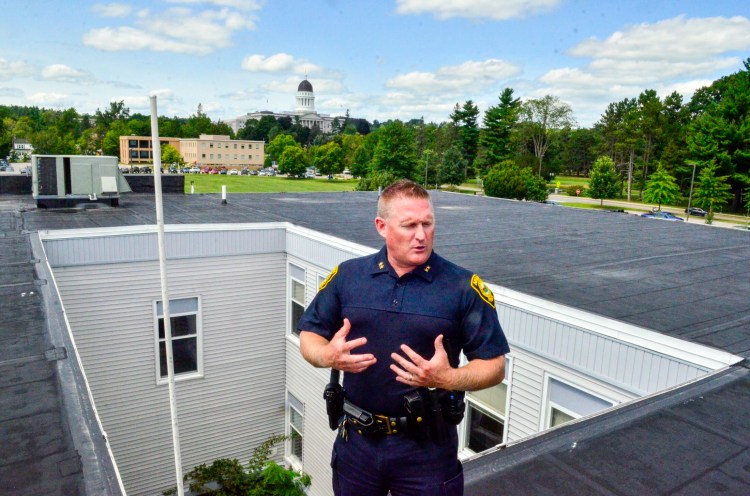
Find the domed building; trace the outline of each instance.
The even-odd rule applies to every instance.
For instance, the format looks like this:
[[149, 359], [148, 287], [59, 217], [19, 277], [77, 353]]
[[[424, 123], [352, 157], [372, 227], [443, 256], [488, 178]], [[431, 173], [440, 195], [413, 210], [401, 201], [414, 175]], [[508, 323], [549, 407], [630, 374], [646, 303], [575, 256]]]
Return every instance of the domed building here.
[[[223, 121], [232, 128], [235, 133], [244, 126], [247, 119], [254, 119], [259, 120], [265, 116], [272, 116], [276, 118], [285, 117], [291, 117], [293, 122], [298, 118], [301, 125], [311, 129], [317, 126], [322, 132], [328, 133], [332, 131], [332, 125], [334, 117], [329, 114], [319, 114], [315, 109], [315, 97], [312, 84], [305, 78], [298, 85], [296, 96], [296, 105], [294, 111], [288, 111], [276, 112], [265, 110], [246, 114], [237, 118]], [[344, 119], [342, 115], [339, 119], [342, 123]]]

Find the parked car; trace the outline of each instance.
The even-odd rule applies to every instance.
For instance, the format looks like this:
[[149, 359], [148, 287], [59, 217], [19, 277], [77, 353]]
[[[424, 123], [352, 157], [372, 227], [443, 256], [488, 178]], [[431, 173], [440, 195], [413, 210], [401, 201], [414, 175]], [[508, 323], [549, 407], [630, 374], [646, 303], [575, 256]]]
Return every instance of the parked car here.
[[229, 175], [239, 175], [239, 170], [237, 169], [232, 169], [229, 171]]
[[708, 213], [708, 212], [698, 207], [689, 207], [691, 208], [685, 210], [685, 213], [690, 213], [688, 214], [698, 216], [702, 217], [705, 217]]
[[202, 170], [198, 167], [196, 166], [189, 168], [189, 173], [193, 174], [196, 173], [200, 173], [201, 171]]
[[190, 168], [186, 167], [182, 167], [180, 170], [181, 173], [184, 174], [188, 174], [190, 172]]
[[252, 170], [251, 172], [250, 170], [250, 175], [256, 176], [260, 174], [259, 173], [258, 170]]
[[241, 175], [248, 175], [249, 173], [249, 169], [245, 168], [243, 168], [240, 172]]
[[676, 216], [668, 212], [658, 211], [653, 211], [655, 212], [650, 212], [642, 214], [641, 213], [641, 217], [651, 218], [663, 220], [674, 221], [684, 221], [684, 219]]

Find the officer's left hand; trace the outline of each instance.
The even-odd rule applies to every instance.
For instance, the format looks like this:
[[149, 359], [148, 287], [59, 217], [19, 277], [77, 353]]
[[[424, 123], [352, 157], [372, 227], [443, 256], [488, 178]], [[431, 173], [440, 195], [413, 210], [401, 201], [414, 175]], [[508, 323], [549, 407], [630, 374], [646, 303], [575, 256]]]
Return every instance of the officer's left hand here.
[[390, 369], [395, 373], [397, 381], [414, 387], [437, 387], [445, 389], [451, 389], [451, 376], [454, 370], [450, 365], [447, 354], [443, 345], [443, 335], [441, 334], [435, 340], [435, 353], [430, 360], [426, 360], [404, 343], [400, 347], [409, 359], [392, 352], [391, 357], [396, 363], [390, 365]]

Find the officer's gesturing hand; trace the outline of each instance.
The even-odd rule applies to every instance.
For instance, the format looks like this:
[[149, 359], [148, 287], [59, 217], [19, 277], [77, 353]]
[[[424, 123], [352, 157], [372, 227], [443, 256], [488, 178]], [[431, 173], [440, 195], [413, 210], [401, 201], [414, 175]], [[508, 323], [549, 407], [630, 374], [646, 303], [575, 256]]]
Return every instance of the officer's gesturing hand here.
[[334, 368], [341, 371], [353, 373], [362, 372], [376, 362], [375, 355], [368, 353], [356, 354], [351, 351], [367, 343], [367, 338], [361, 337], [350, 341], [346, 340], [351, 328], [349, 320], [345, 318], [342, 326], [334, 335], [330, 341], [312, 332], [302, 331], [300, 335], [300, 348], [303, 355], [308, 361], [318, 367]]
[[415, 387], [439, 388], [448, 390], [473, 391], [487, 388], [502, 382], [505, 374], [505, 359], [504, 355], [488, 359], [473, 359], [467, 364], [458, 368], [453, 368], [450, 364], [447, 354], [443, 345], [443, 336], [439, 335], [435, 340], [435, 353], [430, 360], [426, 360], [408, 346], [403, 343], [400, 348], [408, 358], [392, 352], [391, 357], [396, 363], [390, 365], [391, 370], [395, 373], [397, 381]]
[[455, 370], [450, 365], [447, 354], [443, 345], [443, 335], [441, 334], [434, 340], [435, 352], [431, 360], [426, 360], [404, 343], [400, 347], [408, 359], [396, 353], [392, 353], [391, 357], [397, 364], [391, 364], [390, 368], [396, 375], [396, 380], [405, 384], [418, 387], [437, 387], [445, 389], [454, 389], [452, 377]]

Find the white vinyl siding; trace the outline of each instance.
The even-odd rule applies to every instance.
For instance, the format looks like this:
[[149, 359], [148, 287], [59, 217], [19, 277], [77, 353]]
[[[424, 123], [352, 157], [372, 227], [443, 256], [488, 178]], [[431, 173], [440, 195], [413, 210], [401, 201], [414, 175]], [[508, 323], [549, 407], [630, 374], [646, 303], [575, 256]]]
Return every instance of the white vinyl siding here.
[[[285, 378], [285, 327], [286, 263], [284, 253], [237, 257], [224, 257], [168, 261], [170, 298], [201, 297], [204, 375], [201, 379], [178, 382], [176, 388], [183, 466], [186, 471], [199, 464], [226, 457], [248, 461], [254, 448], [270, 437], [284, 432]], [[153, 321], [153, 301], [161, 297], [158, 263], [154, 262], [129, 263], [56, 268], [54, 274], [102, 422], [129, 495], [154, 495], [174, 485], [174, 464], [167, 388], [155, 384], [156, 368]], [[284, 453], [278, 453], [275, 459], [281, 461]]]

